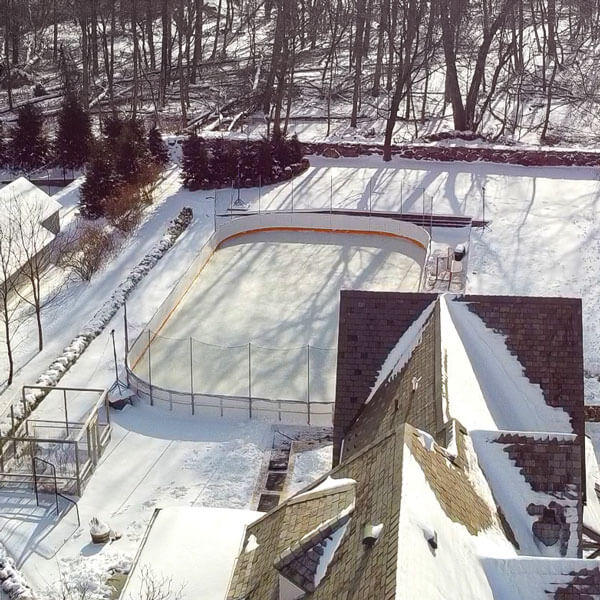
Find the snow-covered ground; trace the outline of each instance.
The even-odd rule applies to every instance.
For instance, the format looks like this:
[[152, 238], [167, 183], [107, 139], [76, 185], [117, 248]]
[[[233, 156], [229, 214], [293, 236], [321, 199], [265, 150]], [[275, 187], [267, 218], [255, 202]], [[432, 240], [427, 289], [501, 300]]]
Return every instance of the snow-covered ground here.
[[[595, 169], [514, 167], [489, 164], [439, 164], [395, 160], [384, 165], [377, 156], [336, 161], [315, 157], [309, 170], [293, 182], [294, 208], [337, 207], [389, 210], [420, 212], [432, 205], [435, 212], [483, 217], [483, 190], [485, 186], [485, 218], [492, 222], [487, 229], [472, 231], [467, 291], [474, 293], [523, 294], [578, 296], [583, 298], [586, 368], [600, 376], [600, 305], [594, 288], [600, 278], [598, 217], [596, 205], [600, 191], [599, 175]], [[113, 440], [79, 503], [84, 527], [77, 535], [72, 510], [52, 529], [51, 507], [37, 509], [29, 494], [17, 497], [2, 494], [4, 519], [0, 539], [40, 590], [45, 588], [61, 566], [81, 579], [104, 580], [109, 565], [130, 561], [154, 506], [170, 504], [249, 507], [264, 448], [270, 443], [265, 424], [182, 418], [148, 407], [136, 406], [116, 415]], [[190, 193], [180, 188], [175, 171], [166, 182], [165, 196], [150, 209], [145, 221], [114, 260], [87, 285], [78, 285], [47, 315], [47, 348], [21, 368], [14, 385], [0, 397], [4, 407], [23, 383], [32, 383], [77, 332], [166, 229], [167, 223], [184, 205], [193, 207], [195, 218], [191, 226], [134, 291], [128, 303], [132, 333], [143, 328], [209, 236], [213, 225], [213, 202], [205, 192]], [[112, 385], [114, 375], [110, 330], [115, 329], [119, 361], [123, 359], [122, 309], [64, 378], [64, 385], [103, 387]], [[89, 545], [85, 527], [92, 516], [100, 516], [125, 534], [123, 539], [99, 551]], [[292, 208], [292, 187], [290, 183], [261, 190], [260, 209]], [[232, 199], [229, 190], [217, 194], [218, 212], [224, 213]], [[241, 190], [243, 198], [258, 209], [258, 189]], [[62, 199], [68, 210], [74, 210], [76, 185]], [[224, 288], [222, 298], [213, 297], [212, 302], [225, 306], [230, 299]], [[52, 407], [43, 403], [38, 414], [52, 415]], [[313, 320], [328, 318], [318, 304]], [[440, 240], [446, 232], [433, 228], [433, 240]], [[322, 301], [336, 291], [324, 286]], [[295, 265], [304, 275], [313, 264]], [[362, 260], [373, 261], [373, 255], [362, 249]], [[239, 254], [242, 244], [224, 249]], [[331, 251], [327, 245], [314, 247], [326, 254]]]
[[[131, 562], [155, 508], [166, 506], [207, 506], [223, 508], [250, 508], [264, 450], [270, 446], [272, 434], [269, 426], [258, 421], [233, 423], [222, 419], [190, 420], [184, 417], [162, 414], [158, 419], [156, 409], [144, 406], [134, 406], [112, 414], [114, 426], [112, 441], [78, 503], [82, 528], [77, 527], [74, 509], [57, 522], [51, 497], [45, 497], [43, 506], [37, 508], [32, 493], [4, 491], [0, 498], [0, 538], [34, 588], [43, 591], [53, 586], [61, 572], [93, 578], [91, 582], [96, 589], [107, 577], [107, 569]], [[88, 533], [88, 523], [92, 517], [97, 517], [122, 534], [123, 538], [105, 546], [92, 545]], [[49, 593], [48, 598], [59, 597]]]

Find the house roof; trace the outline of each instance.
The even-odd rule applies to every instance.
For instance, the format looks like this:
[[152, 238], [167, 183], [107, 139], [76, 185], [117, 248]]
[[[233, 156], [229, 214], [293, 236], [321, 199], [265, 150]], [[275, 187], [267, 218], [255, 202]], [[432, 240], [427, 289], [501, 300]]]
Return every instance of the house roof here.
[[[426, 433], [403, 423], [386, 433], [332, 470], [328, 475], [294, 496], [247, 528], [245, 540], [257, 539], [252, 552], [242, 552], [238, 558], [228, 597], [248, 600], [276, 597], [280, 573], [315, 599], [343, 597], [352, 590], [358, 598], [404, 598], [427, 597], [412, 594], [421, 585], [430, 585], [414, 581], [409, 585], [404, 579], [408, 558], [405, 553], [414, 553], [416, 545], [435, 562], [428, 539], [431, 526], [439, 535], [440, 551], [448, 562], [456, 551], [444, 528], [460, 531], [466, 544], [473, 544], [473, 539], [498, 541], [505, 553], [515, 553], [506, 537], [490, 491], [483, 476], [474, 474], [477, 469], [476, 458], [464, 429], [458, 429], [457, 455], [452, 463], [446, 450], [432, 441]], [[467, 585], [487, 592], [477, 598], [492, 597], [489, 584], [473, 547], [471, 565], [454, 564], [452, 574], [440, 571], [436, 585], [442, 586], [445, 578], [455, 579], [458, 593], [465, 582], [464, 569], [471, 570], [474, 578]], [[322, 547], [323, 540], [335, 541], [335, 532], [345, 528], [327, 561], [327, 570], [321, 578], [315, 578], [318, 563], [327, 552], [327, 543]], [[363, 544], [364, 527], [368, 523], [381, 530], [374, 546]], [[411, 579], [426, 561], [422, 556], [407, 572]], [[430, 521], [432, 506], [436, 507], [439, 521]], [[425, 492], [430, 495], [431, 505], [422, 503]], [[345, 484], [349, 479], [355, 480], [355, 487]], [[331, 485], [332, 480], [342, 482], [339, 487]]]
[[[455, 296], [447, 295], [342, 291], [341, 295], [336, 400], [334, 419], [334, 462], [339, 459], [342, 442], [371, 399], [385, 393], [391, 378], [380, 377], [386, 362], [407, 335], [414, 339], [415, 333], [410, 328], [435, 302], [438, 333], [432, 343], [429, 365], [424, 360], [418, 371], [426, 373], [443, 396], [442, 422], [452, 415], [470, 429], [497, 429], [571, 432], [584, 436], [583, 389], [583, 358], [581, 304], [579, 299], [488, 296]], [[434, 434], [425, 424], [410, 421]], [[422, 332], [431, 319], [427, 319], [420, 326]], [[401, 362], [400, 368], [410, 370], [409, 366]]]
[[[557, 600], [597, 597], [600, 592], [600, 571], [593, 562], [581, 560], [585, 466], [580, 418], [583, 412], [581, 310], [579, 301], [556, 299], [520, 299], [343, 292], [337, 401], [334, 425], [339, 463], [331, 472], [246, 528], [245, 545], [251, 549], [239, 555], [228, 595], [229, 600], [275, 598], [287, 581], [294, 585], [293, 598], [307, 593], [315, 600], [337, 597], [446, 599], [553, 598]], [[374, 544], [364, 544], [365, 525], [375, 526], [380, 532]], [[326, 570], [319, 578], [316, 571], [329, 546]], [[597, 519], [594, 511], [585, 522], [591, 528]], [[354, 396], [346, 403], [344, 389]], [[379, 367], [373, 367], [374, 357], [379, 356]]]
[[42, 224], [61, 209], [61, 205], [42, 190], [23, 177], [21, 177], [0, 189], [0, 232], [9, 232], [0, 237], [0, 243], [3, 249], [2, 270], [12, 275], [18, 272], [27, 262], [28, 258], [38, 253], [49, 245], [55, 239], [56, 235]]
[[41, 189], [24, 177], [20, 177], [0, 189], [0, 207], [4, 207], [8, 203], [16, 199], [20, 204], [24, 204], [30, 212], [41, 217], [40, 222], [51, 216], [62, 208], [61, 204], [54, 199]]

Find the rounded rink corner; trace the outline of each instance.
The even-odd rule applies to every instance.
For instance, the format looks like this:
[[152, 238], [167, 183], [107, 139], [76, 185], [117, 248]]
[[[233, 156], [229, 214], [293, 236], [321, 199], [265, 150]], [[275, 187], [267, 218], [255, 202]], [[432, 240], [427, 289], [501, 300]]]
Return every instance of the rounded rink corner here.
[[412, 223], [381, 217], [298, 212], [245, 215], [220, 224], [193, 260], [188, 269], [127, 352], [127, 370], [130, 387], [141, 398], [153, 405], [189, 414], [264, 420], [294, 424], [331, 425], [335, 393], [339, 296], [341, 289], [358, 289], [378, 291], [418, 291], [431, 239], [426, 230]]

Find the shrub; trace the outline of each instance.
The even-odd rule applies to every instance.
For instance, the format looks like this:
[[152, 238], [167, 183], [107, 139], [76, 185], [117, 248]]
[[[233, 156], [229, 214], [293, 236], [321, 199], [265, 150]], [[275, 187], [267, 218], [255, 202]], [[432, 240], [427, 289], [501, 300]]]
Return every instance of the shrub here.
[[90, 281], [93, 277], [115, 252], [117, 248], [115, 236], [102, 227], [94, 224], [86, 223], [77, 230], [73, 238], [68, 244], [64, 244], [64, 249], [58, 263], [63, 267], [69, 269], [83, 281]]

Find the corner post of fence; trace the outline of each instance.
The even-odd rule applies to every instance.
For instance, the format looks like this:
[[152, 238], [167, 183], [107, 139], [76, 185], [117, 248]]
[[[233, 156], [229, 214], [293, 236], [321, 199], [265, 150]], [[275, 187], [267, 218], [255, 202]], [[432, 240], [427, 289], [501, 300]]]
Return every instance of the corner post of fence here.
[[249, 418], [252, 419], [252, 372], [251, 349], [251, 342], [249, 342], [248, 347], [248, 388], [249, 410]]
[[189, 360], [190, 368], [190, 383], [191, 405], [191, 412], [193, 416], [195, 413], [194, 390], [193, 362], [193, 339], [190, 335], [189, 342], [189, 347], [190, 353], [189, 351], [190, 361]]
[[153, 396], [152, 373], [151, 360], [151, 345], [152, 341], [150, 328], [148, 331], [148, 370], [149, 384], [150, 402], [151, 407], [154, 405]]
[[[75, 460], [76, 468], [77, 490], [77, 495], [81, 497], [81, 486], [80, 469], [79, 450], [77, 441], [74, 442], [75, 450]], [[89, 451], [89, 443], [88, 445], [88, 453]]]
[[67, 435], [69, 434], [69, 423], [68, 419], [67, 398], [67, 393], [66, 389], [63, 389], [63, 399], [65, 418], [65, 424]]
[[[36, 465], [35, 460], [32, 456], [32, 468], [33, 480], [33, 484], [36, 500], [36, 505], [39, 506], [39, 497], [38, 493], [37, 476]], [[32, 443], [30, 441], [30, 448], [32, 447]]]
[[310, 344], [307, 344], [307, 420], [309, 426], [311, 423], [310, 390]]
[[123, 306], [124, 308], [124, 329], [125, 347], [125, 351], [126, 359], [129, 351], [129, 342], [128, 325], [127, 306], [127, 302], [125, 301]]

